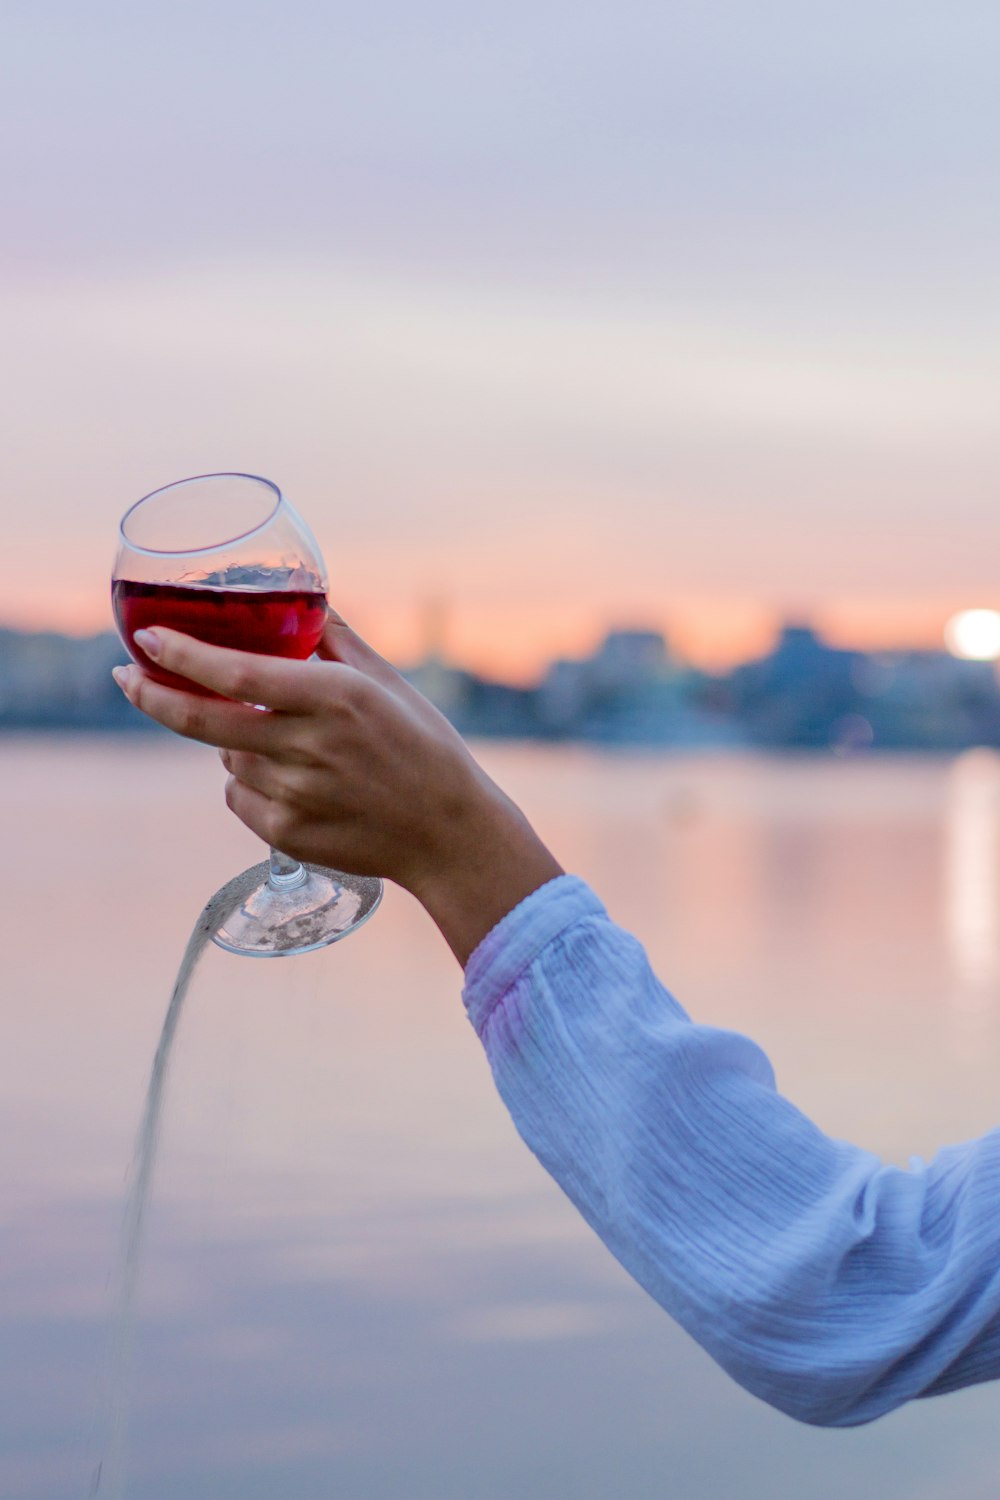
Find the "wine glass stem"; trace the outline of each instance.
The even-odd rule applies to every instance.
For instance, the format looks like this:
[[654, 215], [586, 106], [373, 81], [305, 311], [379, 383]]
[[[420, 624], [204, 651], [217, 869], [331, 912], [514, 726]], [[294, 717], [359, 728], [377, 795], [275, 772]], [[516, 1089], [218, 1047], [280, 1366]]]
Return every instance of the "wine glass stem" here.
[[271, 846], [269, 853], [268, 885], [275, 891], [287, 891], [302, 885], [307, 880], [307, 872], [302, 864], [279, 851]]

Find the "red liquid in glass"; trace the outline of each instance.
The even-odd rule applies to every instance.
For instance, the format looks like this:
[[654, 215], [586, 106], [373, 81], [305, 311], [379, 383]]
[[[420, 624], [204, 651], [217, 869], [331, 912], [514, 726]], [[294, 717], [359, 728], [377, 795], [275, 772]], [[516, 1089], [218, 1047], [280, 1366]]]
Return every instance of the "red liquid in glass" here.
[[209, 690], [156, 666], [133, 642], [136, 630], [158, 625], [174, 629], [214, 645], [286, 658], [305, 659], [314, 652], [327, 622], [327, 600], [320, 592], [231, 590], [185, 585], [169, 585], [117, 580], [112, 584], [112, 604], [117, 627], [132, 656], [152, 678], [166, 685], [205, 695]]

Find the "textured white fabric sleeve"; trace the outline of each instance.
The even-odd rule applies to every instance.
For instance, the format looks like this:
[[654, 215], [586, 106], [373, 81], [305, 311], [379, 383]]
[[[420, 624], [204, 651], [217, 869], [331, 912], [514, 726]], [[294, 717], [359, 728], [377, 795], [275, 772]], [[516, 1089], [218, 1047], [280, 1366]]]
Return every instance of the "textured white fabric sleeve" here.
[[641, 945], [610, 921], [601, 903], [581, 880], [565, 875], [535, 891], [488, 934], [468, 962], [464, 995], [470, 1018], [484, 1044], [499, 1092], [524, 1140], [624, 1267], [744, 1387], [799, 1420], [830, 1426], [867, 1422], [914, 1397], [942, 1392], [1000, 1375], [1000, 1131], [904, 1169], [882, 1164], [872, 1153], [827, 1137], [777, 1091], [769, 1061], [753, 1042], [732, 1032], [694, 1024], [652, 973]]

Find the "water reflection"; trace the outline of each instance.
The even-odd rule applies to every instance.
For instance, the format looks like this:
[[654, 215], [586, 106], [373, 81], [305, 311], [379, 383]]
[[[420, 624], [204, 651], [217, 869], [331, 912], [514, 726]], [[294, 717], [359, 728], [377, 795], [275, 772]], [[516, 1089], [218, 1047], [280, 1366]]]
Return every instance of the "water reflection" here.
[[952, 997], [957, 1007], [974, 1011], [995, 1003], [997, 984], [1000, 976], [1000, 760], [996, 753], [984, 749], [968, 752], [955, 759], [948, 774], [945, 869], [945, 897], [946, 925], [955, 979]]
[[[795, 1427], [735, 1388], [617, 1268], [515, 1136], [458, 1002], [459, 974], [426, 919], [409, 899], [390, 891], [378, 923], [336, 949], [280, 965], [250, 965], [212, 950], [197, 981], [181, 1028], [140, 1296], [132, 1500], [330, 1500], [508, 1500], [709, 1498], [833, 1500], [858, 1492], [898, 1500], [995, 1500], [995, 1391], [989, 1388], [918, 1406], [860, 1433], [826, 1434]], [[902, 1159], [996, 1124], [995, 1010], [982, 1013], [979, 1045], [955, 1059], [950, 987], [988, 997], [997, 981], [997, 762], [700, 760], [487, 746], [483, 756], [571, 867], [590, 878], [694, 1014], [756, 1035], [776, 1059], [781, 1086], [831, 1130]], [[206, 896], [259, 855], [256, 842], [225, 814], [216, 759], [196, 746], [75, 740], [0, 744], [0, 791], [7, 834], [19, 850], [18, 891], [45, 889], [54, 869], [74, 896], [55, 939], [43, 904], [24, 902], [0, 1017], [0, 1490], [5, 1500], [83, 1500], [94, 1450], [95, 1402], [126, 1167], [153, 1049], [186, 932]]]

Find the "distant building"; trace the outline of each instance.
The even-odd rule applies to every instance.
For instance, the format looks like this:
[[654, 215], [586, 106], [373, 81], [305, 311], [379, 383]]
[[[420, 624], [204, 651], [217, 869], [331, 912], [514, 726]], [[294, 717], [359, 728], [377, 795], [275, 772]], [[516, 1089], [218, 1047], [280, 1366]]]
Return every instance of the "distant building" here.
[[807, 623], [789, 623], [783, 627], [773, 651], [763, 658], [737, 667], [728, 678], [733, 712], [752, 742], [766, 747], [837, 748], [847, 736], [852, 745], [871, 738], [857, 681], [860, 653], [830, 647]]
[[673, 669], [665, 637], [659, 632], [648, 630], [618, 630], [610, 631], [587, 665], [596, 688], [614, 690], [663, 681], [672, 674]]
[[857, 681], [865, 712], [872, 724], [875, 745], [888, 749], [916, 746], [929, 749], [954, 750], [976, 745], [1000, 746], [1000, 690], [994, 663], [959, 659], [943, 651], [903, 651], [864, 658], [857, 670]]
[[567, 659], [558, 659], [550, 665], [536, 693], [538, 718], [541, 728], [556, 737], [570, 734], [583, 719], [590, 704], [591, 692], [589, 662]]
[[110, 632], [81, 640], [49, 632], [27, 633], [0, 629], [0, 728], [115, 728], [137, 726], [143, 721], [128, 704], [110, 676], [112, 666], [129, 659], [118, 637]]
[[440, 657], [435, 655], [406, 670], [403, 675], [467, 737], [530, 738], [537, 736], [539, 728], [535, 708], [534, 692], [484, 679], [470, 672], [447, 665]]
[[818, 748], [848, 753], [863, 749], [904, 749], [955, 750], [978, 744], [1000, 745], [1000, 691], [993, 663], [959, 660], [942, 651], [903, 651], [872, 655], [830, 647], [807, 624], [786, 625], [773, 651], [765, 658], [736, 668], [728, 680], [733, 712], [753, 742], [767, 747]]
[[552, 737], [582, 739], [606, 743], [628, 743], [667, 746], [732, 743], [734, 729], [717, 715], [706, 712], [699, 699], [699, 689], [705, 678], [673, 660], [663, 635], [652, 630], [620, 630], [611, 631], [591, 657], [579, 661], [562, 659], [552, 664], [537, 692], [537, 714], [540, 727]]

